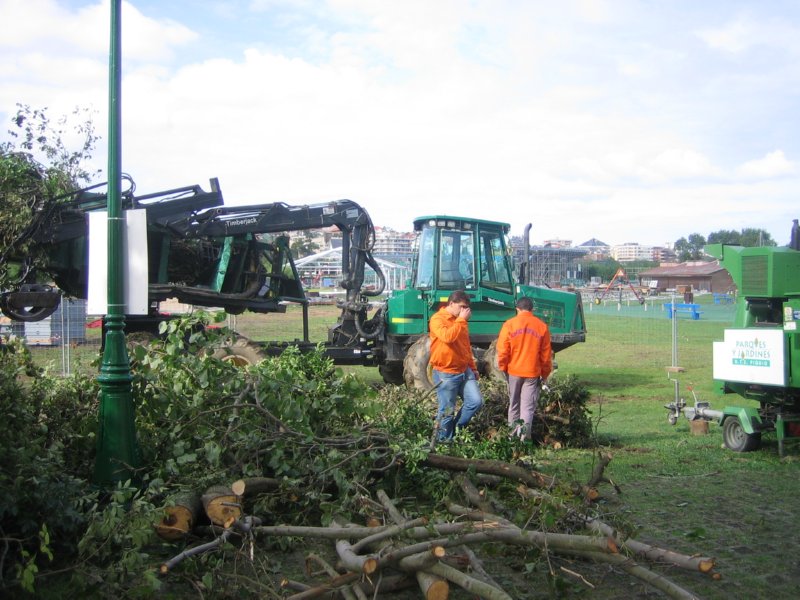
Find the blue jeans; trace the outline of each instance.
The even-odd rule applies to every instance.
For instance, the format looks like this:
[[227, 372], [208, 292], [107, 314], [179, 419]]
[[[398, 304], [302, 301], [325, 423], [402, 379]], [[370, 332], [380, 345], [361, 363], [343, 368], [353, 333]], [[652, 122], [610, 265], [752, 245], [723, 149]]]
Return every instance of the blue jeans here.
[[[452, 439], [456, 430], [465, 427], [480, 408], [483, 402], [474, 372], [468, 368], [464, 373], [456, 374], [441, 372], [435, 369], [433, 371], [433, 383], [438, 384], [437, 395], [439, 404], [437, 418], [439, 425], [438, 440], [442, 441]], [[463, 406], [456, 411], [456, 402], [458, 397], [463, 398]]]

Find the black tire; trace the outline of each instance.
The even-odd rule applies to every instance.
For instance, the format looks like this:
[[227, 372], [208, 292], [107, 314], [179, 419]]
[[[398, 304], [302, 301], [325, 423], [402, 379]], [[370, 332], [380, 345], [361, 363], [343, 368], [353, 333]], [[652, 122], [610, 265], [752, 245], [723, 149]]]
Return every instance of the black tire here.
[[405, 383], [404, 374], [404, 365], [396, 361], [390, 363], [379, 365], [378, 370], [386, 384], [401, 385]]
[[239, 336], [233, 340], [225, 342], [215, 350], [212, 356], [217, 359], [228, 362], [240, 367], [257, 364], [266, 357], [259, 346], [253, 343], [245, 337]]
[[429, 364], [430, 354], [430, 340], [429, 336], [425, 335], [412, 344], [407, 353], [403, 363], [403, 374], [405, 383], [408, 387], [426, 391], [433, 389], [434, 385], [432, 379], [432, 370]]
[[483, 361], [484, 375], [491, 379], [504, 382], [507, 380], [504, 372], [499, 369], [497, 358], [497, 339], [494, 339], [486, 350], [483, 355]]
[[[24, 284], [18, 293], [14, 292], [7, 292], [0, 295], [0, 311], [13, 320], [21, 322], [35, 322], [43, 320], [53, 314], [59, 307], [61, 300], [61, 294], [49, 286], [37, 284]], [[32, 305], [26, 305], [24, 301], [31, 301]]]
[[761, 432], [748, 434], [744, 429], [740, 420], [738, 417], [730, 417], [725, 420], [723, 427], [723, 438], [725, 446], [729, 449], [736, 452], [748, 452], [758, 449], [761, 445]]

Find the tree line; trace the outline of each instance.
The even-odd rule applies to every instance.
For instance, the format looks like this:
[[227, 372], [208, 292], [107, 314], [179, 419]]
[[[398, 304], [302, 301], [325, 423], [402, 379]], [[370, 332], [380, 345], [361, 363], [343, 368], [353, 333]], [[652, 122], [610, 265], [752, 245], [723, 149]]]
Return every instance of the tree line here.
[[712, 258], [706, 255], [703, 251], [704, 246], [708, 244], [726, 244], [746, 247], [777, 246], [770, 233], [763, 229], [757, 228], [744, 228], [739, 231], [731, 230], [719, 230], [710, 233], [707, 238], [698, 233], [693, 233], [686, 237], [682, 237], [675, 242], [674, 250], [680, 262], [700, 260], [712, 260]]

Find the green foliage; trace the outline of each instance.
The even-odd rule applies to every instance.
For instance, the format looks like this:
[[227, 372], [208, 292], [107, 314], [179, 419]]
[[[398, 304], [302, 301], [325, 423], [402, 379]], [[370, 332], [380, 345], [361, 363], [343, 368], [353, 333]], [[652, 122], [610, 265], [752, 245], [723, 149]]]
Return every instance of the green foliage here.
[[[49, 203], [56, 202], [60, 196], [76, 190], [95, 174], [86, 168], [97, 140], [89, 111], [76, 109], [71, 117], [64, 116], [52, 122], [44, 109], [34, 109], [24, 105], [17, 105], [17, 114], [12, 118], [13, 126], [8, 132], [10, 140], [0, 144], [0, 218], [3, 224], [0, 235], [0, 289], [6, 289], [21, 276], [20, 261], [27, 260], [35, 263], [40, 260], [34, 248], [30, 248], [25, 239], [25, 233], [37, 213], [41, 215]], [[66, 139], [71, 135], [80, 139], [78, 148], [74, 150], [67, 147]], [[76, 118], [78, 123], [71, 124]]]
[[[17, 104], [17, 112], [12, 119], [13, 128], [7, 131], [12, 141], [0, 145], [0, 151], [9, 154], [16, 152], [23, 153], [44, 177], [42, 184], [51, 197], [67, 191], [80, 182], [88, 183], [99, 171], [93, 172], [88, 170], [86, 164], [90, 159], [98, 140], [92, 120], [92, 110], [76, 108], [70, 116], [62, 115], [54, 123], [44, 109], [34, 109], [27, 105]], [[67, 147], [66, 139], [70, 134], [80, 141], [76, 150]]]
[[[16, 581], [30, 592], [34, 589], [34, 577], [41, 567], [75, 552], [75, 543], [86, 522], [84, 507], [94, 496], [86, 487], [87, 440], [85, 417], [93, 404], [88, 389], [72, 379], [63, 380], [50, 377], [33, 365], [29, 351], [17, 340], [11, 340], [0, 348], [0, 411], [4, 416], [5, 429], [0, 439], [0, 536], [8, 549], [3, 562], [2, 581]], [[71, 406], [67, 409], [66, 402], [68, 398]]]
[[303, 354], [295, 347], [289, 347], [278, 360], [264, 361], [254, 368], [256, 396], [268, 410], [277, 416], [287, 425], [301, 432], [318, 435], [327, 435], [348, 427], [371, 414], [372, 408], [360, 401], [372, 392], [351, 375], [343, 373], [342, 369], [334, 368], [331, 360], [323, 355], [321, 347], [317, 352]]
[[313, 233], [312, 231], [303, 231], [294, 236], [291, 242], [290, 248], [292, 256], [295, 260], [311, 255], [320, 250], [319, 244], [314, 242]]
[[[569, 447], [589, 447], [594, 444], [592, 423], [588, 404], [591, 399], [591, 394], [585, 382], [574, 376], [562, 376], [556, 375], [548, 381], [548, 389], [543, 391], [540, 397], [538, 410], [545, 417], [537, 420], [534, 434], [538, 434], [542, 439], [549, 438]], [[549, 416], [556, 416], [556, 419], [550, 419]]]
[[[571, 447], [588, 447], [594, 444], [589, 407], [591, 395], [585, 384], [576, 377], [556, 374], [549, 378], [546, 389], [542, 389], [532, 430], [535, 439]], [[480, 382], [484, 403], [483, 407], [473, 420], [469, 428], [476, 440], [471, 450], [463, 456], [509, 460], [522, 449], [516, 440], [506, 444], [510, 431], [506, 424], [508, 405], [508, 388], [505, 382], [483, 378]]]
[[746, 247], [773, 246], [777, 245], [770, 233], [765, 230], [756, 228], [744, 228], [740, 231], [730, 230], [721, 230], [710, 233], [707, 242], [709, 244], [721, 243], [722, 244], [737, 245]]
[[87, 511], [88, 525], [79, 542], [77, 555], [80, 562], [71, 580], [71, 588], [74, 592], [104, 598], [119, 595], [134, 598], [148, 598], [157, 593], [161, 587], [161, 582], [156, 575], [153, 554], [160, 544], [153, 531], [153, 524], [160, 514], [158, 505], [163, 493], [161, 482], [156, 480], [141, 488], [132, 485], [130, 481], [121, 483], [99, 502], [94, 503]]
[[703, 248], [706, 244], [705, 237], [697, 233], [693, 233], [687, 237], [682, 237], [675, 242], [674, 249], [679, 261], [684, 262], [691, 261], [704, 259]]
[[708, 260], [708, 256], [704, 254], [703, 248], [706, 244], [721, 243], [748, 247], [765, 246], [776, 246], [776, 242], [772, 238], [771, 234], [765, 230], [754, 228], [744, 228], [740, 231], [730, 230], [720, 230], [709, 233], [707, 239], [697, 232], [677, 240], [674, 247], [679, 261], [683, 262], [687, 261]]
[[617, 261], [610, 258], [598, 261], [590, 260], [580, 261], [582, 277], [587, 281], [592, 277], [600, 277], [602, 281], [610, 281], [614, 276], [617, 271], [622, 265]]

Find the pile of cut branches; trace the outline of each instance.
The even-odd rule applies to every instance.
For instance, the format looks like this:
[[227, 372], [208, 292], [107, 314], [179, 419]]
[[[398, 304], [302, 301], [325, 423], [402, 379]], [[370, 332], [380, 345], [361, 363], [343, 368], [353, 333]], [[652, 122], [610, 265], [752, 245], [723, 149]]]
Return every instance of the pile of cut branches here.
[[[564, 447], [591, 447], [593, 443], [593, 429], [587, 405], [590, 399], [589, 390], [575, 377], [555, 374], [548, 381], [541, 392], [532, 429], [533, 438], [542, 444], [557, 448]], [[485, 404], [470, 424], [476, 436], [489, 437], [506, 432], [501, 425], [507, 422], [508, 400], [508, 388], [505, 382], [483, 378], [479, 381]]]
[[[203, 497], [202, 503], [213, 526], [202, 529], [215, 536], [213, 540], [182, 551], [161, 565], [160, 572], [166, 575], [186, 559], [215, 549], [238, 538], [240, 547], [252, 549], [263, 540], [287, 537], [330, 541], [329, 553], [309, 552], [306, 557], [306, 580], [281, 577], [280, 587], [293, 593], [288, 598], [339, 597], [349, 599], [384, 596], [396, 591], [417, 587], [425, 600], [448, 598], [452, 584], [488, 600], [507, 600], [516, 597], [495, 580], [476, 551], [490, 544], [529, 548], [551, 556], [566, 556], [613, 565], [671, 598], [694, 599], [693, 594], [647, 566], [655, 562], [715, 577], [713, 558], [694, 555], [689, 556], [638, 541], [593, 516], [583, 503], [572, 502], [555, 495], [558, 485], [551, 477], [533, 470], [499, 461], [467, 459], [431, 453], [422, 468], [448, 470], [466, 505], [447, 499], [444, 513], [409, 514], [403, 511], [382, 487], [361, 498], [360, 525], [344, 515], [335, 516], [327, 526], [296, 526], [284, 524], [265, 525], [266, 519], [245, 514], [244, 510], [256, 495], [280, 489], [280, 481], [264, 479], [238, 480], [227, 489], [219, 488]], [[531, 522], [519, 523], [520, 508], [510, 510], [494, 492], [512, 483], [519, 502], [558, 513], [563, 532], [533, 527]], [[171, 518], [177, 513], [177, 504], [160, 523], [161, 535], [175, 539], [176, 523], [187, 525], [187, 520]], [[571, 568], [564, 571], [590, 585], [589, 581]]]

